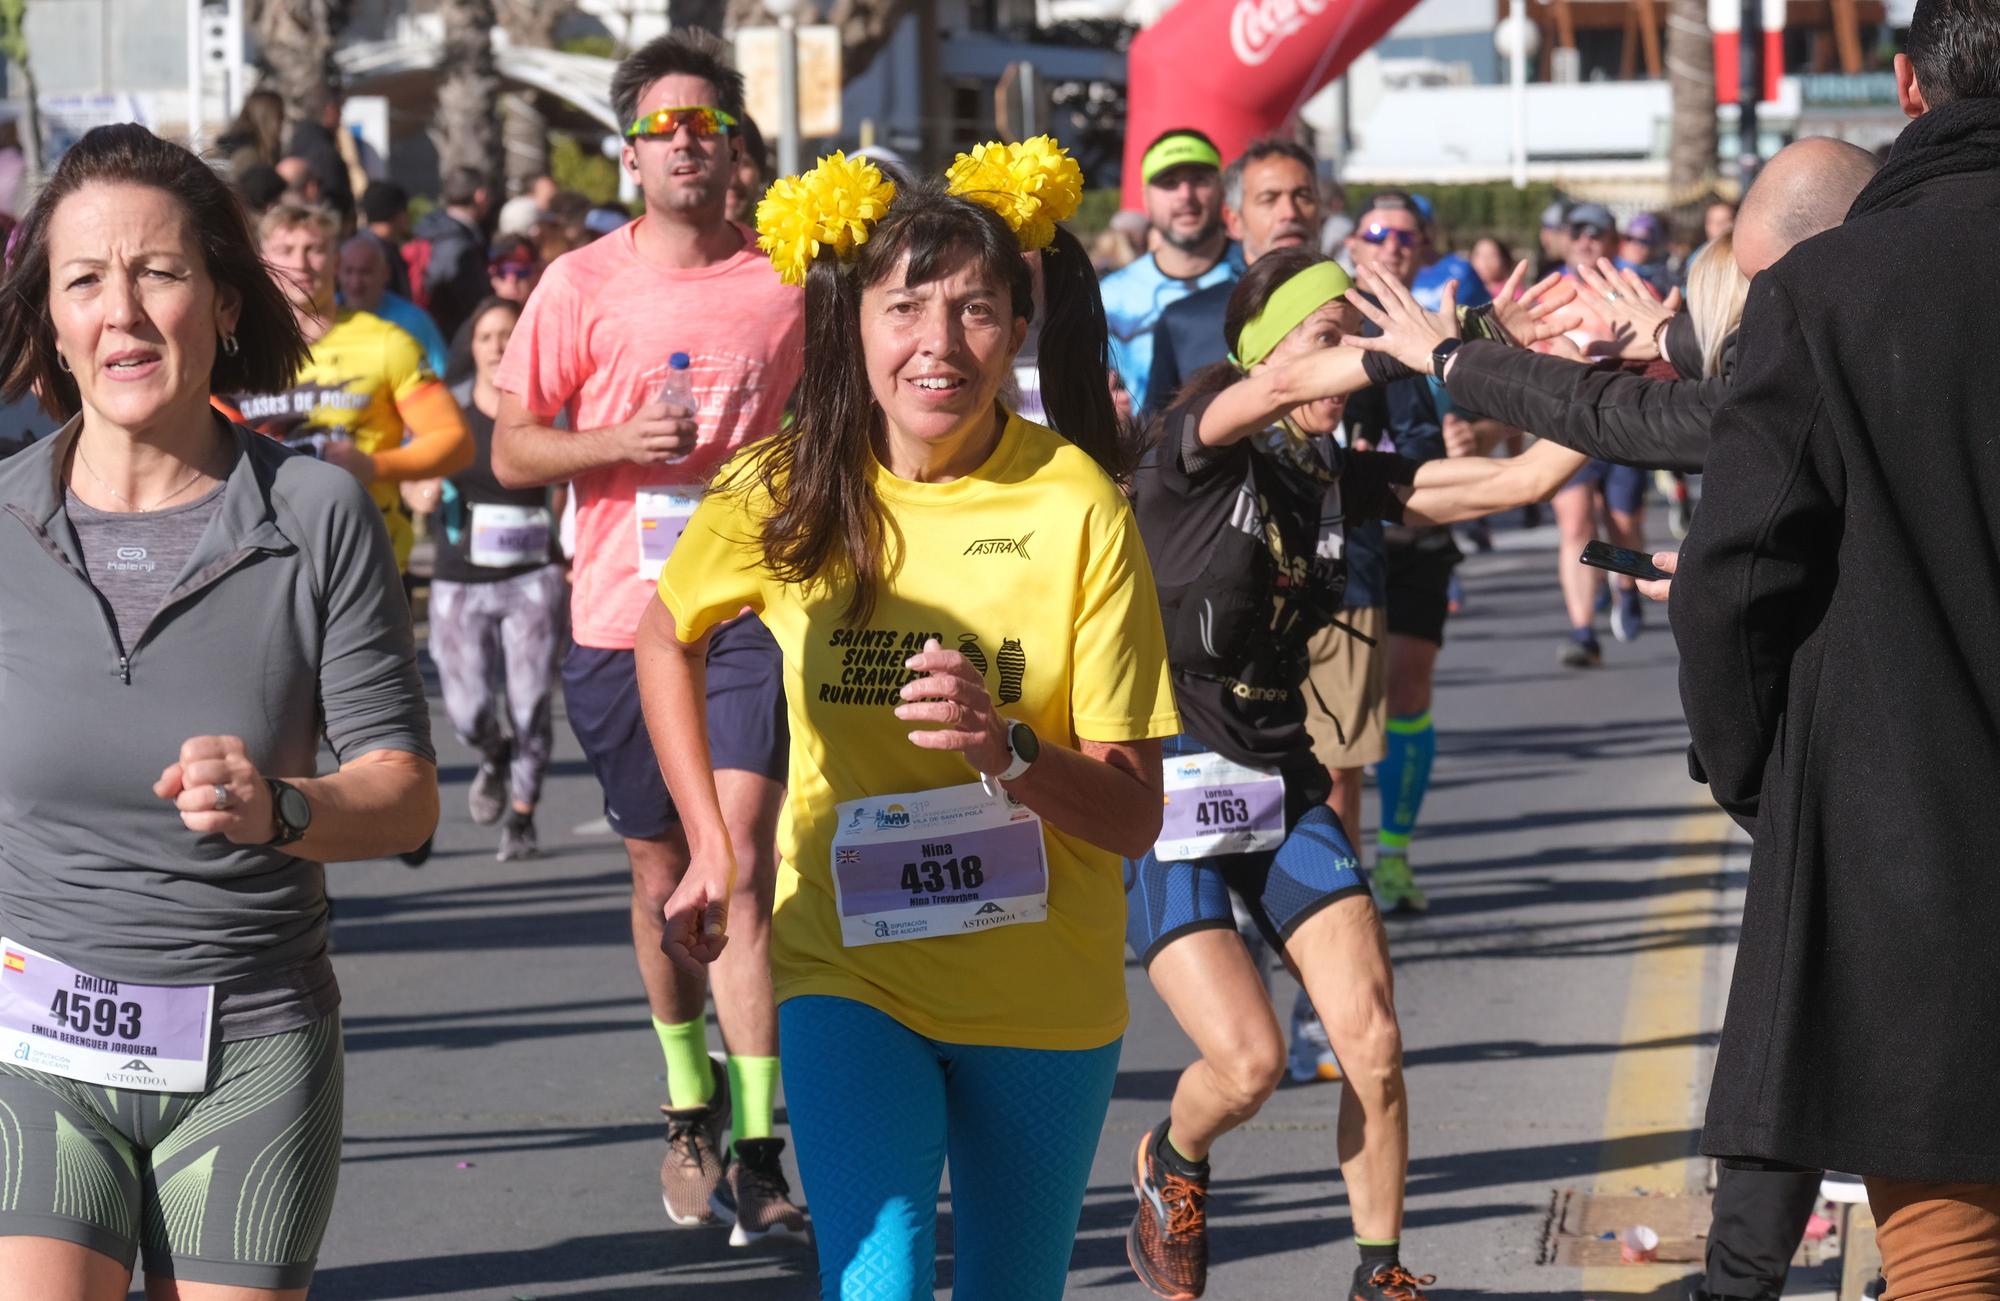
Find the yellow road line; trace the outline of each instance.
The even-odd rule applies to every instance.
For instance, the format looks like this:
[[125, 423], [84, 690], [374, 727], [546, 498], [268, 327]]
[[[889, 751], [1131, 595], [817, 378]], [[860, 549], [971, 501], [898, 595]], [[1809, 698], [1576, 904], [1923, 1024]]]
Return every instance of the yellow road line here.
[[[1593, 1187], [1600, 1197], [1640, 1192], [1680, 1195], [1701, 1188], [1700, 1162], [1679, 1139], [1688, 1128], [1698, 1126], [1703, 1099], [1697, 1096], [1702, 1057], [1698, 1041], [1706, 1007], [1707, 945], [1687, 941], [1641, 951], [1633, 959], [1621, 1044], [1679, 1043], [1647, 1052], [1619, 1052], [1614, 1059], [1604, 1121], [1605, 1155]], [[1686, 911], [1686, 892], [1703, 888], [1719, 866], [1721, 855], [1688, 850], [1662, 863], [1656, 878], [1661, 887], [1647, 909], [1645, 930], [1663, 936], [1671, 934], [1669, 915]], [[1650, 1294], [1687, 1276], [1694, 1266], [1664, 1265], [1591, 1267], [1582, 1271], [1582, 1296]], [[1682, 847], [1727, 841], [1730, 822], [1719, 809], [1688, 816], [1675, 838]]]

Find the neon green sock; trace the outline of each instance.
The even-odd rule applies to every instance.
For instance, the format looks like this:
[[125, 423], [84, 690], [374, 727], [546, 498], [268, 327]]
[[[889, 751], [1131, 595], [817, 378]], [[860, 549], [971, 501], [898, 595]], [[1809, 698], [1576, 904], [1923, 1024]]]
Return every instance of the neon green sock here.
[[678, 1024], [670, 1024], [652, 1018], [666, 1062], [669, 1105], [678, 1108], [706, 1105], [714, 1090], [713, 1068], [706, 1049], [705, 1023], [700, 1019]]
[[749, 1057], [731, 1055], [727, 1063], [732, 1099], [732, 1142], [747, 1139], [767, 1138], [772, 1135], [774, 1100], [779, 1077], [780, 1060], [776, 1057]]

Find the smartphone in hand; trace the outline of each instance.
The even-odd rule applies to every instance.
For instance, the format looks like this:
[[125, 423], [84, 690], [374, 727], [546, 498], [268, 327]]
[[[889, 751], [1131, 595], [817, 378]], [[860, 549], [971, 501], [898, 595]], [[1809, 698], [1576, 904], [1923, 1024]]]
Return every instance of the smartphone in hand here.
[[1658, 568], [1649, 554], [1616, 546], [1594, 539], [1587, 544], [1579, 559], [1581, 563], [1638, 579], [1648, 581], [1671, 579], [1672, 575]]

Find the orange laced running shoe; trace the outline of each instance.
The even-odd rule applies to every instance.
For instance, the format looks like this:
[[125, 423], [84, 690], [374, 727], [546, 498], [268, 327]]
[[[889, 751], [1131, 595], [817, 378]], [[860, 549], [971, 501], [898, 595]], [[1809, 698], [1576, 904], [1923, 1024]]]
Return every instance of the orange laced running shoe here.
[[1435, 1282], [1435, 1275], [1416, 1276], [1399, 1263], [1375, 1267], [1374, 1272], [1365, 1274], [1366, 1266], [1357, 1272], [1352, 1301], [1427, 1301], [1426, 1293], [1421, 1290]]
[[1127, 1238], [1128, 1259], [1142, 1283], [1163, 1301], [1195, 1301], [1205, 1290], [1208, 1255], [1205, 1210], [1208, 1180], [1187, 1178], [1170, 1172], [1158, 1158], [1158, 1145], [1164, 1141], [1168, 1121], [1141, 1137], [1136, 1151], [1134, 1189], [1140, 1202]]

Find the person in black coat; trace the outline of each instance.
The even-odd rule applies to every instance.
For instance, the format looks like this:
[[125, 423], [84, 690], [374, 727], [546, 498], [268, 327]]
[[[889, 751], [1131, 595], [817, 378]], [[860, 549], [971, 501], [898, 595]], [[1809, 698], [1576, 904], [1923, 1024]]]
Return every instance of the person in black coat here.
[[2000, 460], [2000, 374], [1991, 363], [2000, 315], [2000, 8], [1986, 0], [1920, 0], [1896, 76], [1911, 125], [1841, 227], [1802, 244], [1754, 282], [1743, 322], [1733, 396], [1716, 420], [1704, 501], [1684, 546], [1670, 604], [1695, 772], [1755, 838], [1744, 925], [1702, 1144], [1711, 1155], [1853, 1170], [1867, 1177], [1892, 1296], [1992, 1296], [2000, 1270], [2000, 947], [2000, 884], [1990, 858], [2000, 839], [2000, 655]]

